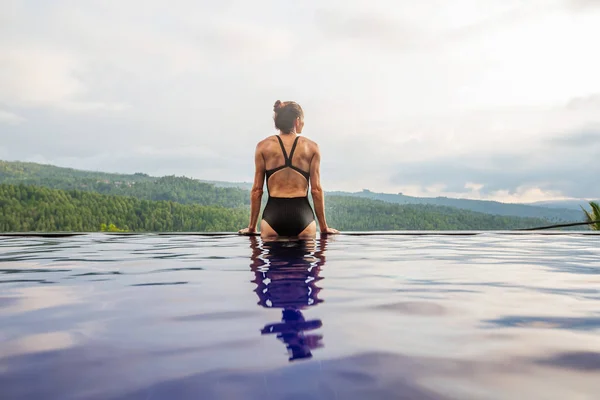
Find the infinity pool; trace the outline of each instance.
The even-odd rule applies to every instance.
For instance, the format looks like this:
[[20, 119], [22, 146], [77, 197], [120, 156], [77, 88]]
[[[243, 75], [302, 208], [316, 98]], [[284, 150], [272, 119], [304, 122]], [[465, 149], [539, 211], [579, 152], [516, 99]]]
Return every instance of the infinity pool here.
[[406, 235], [340, 236], [308, 242], [263, 242], [257, 238], [232, 236], [88, 235], [61, 238], [35, 237], [0, 237], [0, 399], [25, 399], [425, 399], [597, 399], [600, 394], [600, 235], [516, 235], [485, 233], [470, 236]]

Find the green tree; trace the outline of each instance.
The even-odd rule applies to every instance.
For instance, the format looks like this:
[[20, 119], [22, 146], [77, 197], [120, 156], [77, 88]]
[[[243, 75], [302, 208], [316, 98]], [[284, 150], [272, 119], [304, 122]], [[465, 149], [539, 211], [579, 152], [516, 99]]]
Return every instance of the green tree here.
[[[141, 199], [131, 196], [101, 194], [89, 191], [52, 189], [26, 184], [0, 184], [0, 230], [6, 232], [43, 231], [125, 231], [136, 232], [161, 231], [183, 232], [236, 231], [248, 223], [249, 206], [229, 207], [218, 205], [183, 204], [169, 200], [157, 201]], [[339, 229], [347, 231], [402, 230], [504, 230], [547, 225], [549, 221], [537, 218], [526, 218], [492, 215], [448, 207], [417, 204], [405, 205], [355, 197], [339, 196], [326, 196], [326, 210], [329, 223]]]
[[119, 228], [114, 224], [110, 223], [108, 226], [104, 223], [102, 223], [100, 227], [100, 230], [103, 232], [128, 232], [128, 230]]
[[[587, 222], [600, 221], [600, 205], [596, 202], [591, 201], [589, 204], [591, 208], [591, 211], [588, 211], [582, 207], [582, 209], [585, 215], [586, 219]], [[590, 228], [594, 230], [600, 230], [600, 222], [596, 222], [598, 223], [590, 224]]]

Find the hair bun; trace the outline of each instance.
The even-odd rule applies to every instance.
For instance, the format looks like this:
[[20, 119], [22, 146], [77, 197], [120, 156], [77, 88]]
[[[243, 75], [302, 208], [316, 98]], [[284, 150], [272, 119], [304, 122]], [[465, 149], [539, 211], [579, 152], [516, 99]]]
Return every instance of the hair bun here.
[[273, 110], [276, 112], [281, 108], [283, 107], [284, 103], [279, 100], [277, 100], [274, 104]]

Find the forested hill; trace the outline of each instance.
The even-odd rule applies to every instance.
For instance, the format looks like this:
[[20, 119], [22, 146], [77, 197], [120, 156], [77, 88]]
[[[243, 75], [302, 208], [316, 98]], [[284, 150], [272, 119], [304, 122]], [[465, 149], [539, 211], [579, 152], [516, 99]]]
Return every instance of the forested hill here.
[[[171, 176], [163, 177], [153, 177], [143, 173], [129, 174], [117, 174], [78, 170], [34, 163], [0, 161], [0, 183], [33, 185], [66, 190], [79, 190], [111, 195], [129, 196], [145, 200], [160, 200], [171, 201], [183, 204], [193, 204], [232, 207], [241, 207], [249, 205], [248, 183], [237, 183], [211, 182], [188, 178]], [[406, 204], [437, 205], [496, 215], [540, 218], [555, 222], [583, 220], [581, 210], [555, 208], [517, 204], [508, 204], [490, 201], [444, 198], [422, 198], [395, 194], [377, 193], [365, 190], [357, 193], [339, 192], [326, 192], [327, 199], [336, 196], [342, 196], [384, 201], [389, 203]], [[443, 208], [444, 212], [450, 212], [449, 208]]]
[[227, 208], [215, 206], [185, 205], [170, 201], [149, 201], [126, 196], [105, 195], [91, 192], [73, 190], [67, 191], [28, 185], [12, 185], [0, 184], [0, 232], [11, 232], [43, 231], [47, 232], [62, 231], [92, 232], [101, 230], [102, 224], [108, 225], [113, 224], [118, 228], [128, 231], [140, 232], [163, 231], [235, 231], [248, 224], [248, 208]]
[[41, 186], [55, 189], [88, 191], [103, 194], [126, 196], [147, 200], [163, 200], [186, 204], [213, 205], [228, 207], [238, 207], [251, 204], [248, 191], [237, 187], [220, 187], [191, 178], [170, 176], [162, 177], [152, 177], [146, 174], [140, 173], [128, 175], [77, 170], [33, 163], [13, 162], [0, 161], [0, 183], [11, 184], [21, 184]]
[[492, 215], [454, 208], [441, 206], [412, 204], [402, 205], [375, 200], [343, 196], [331, 196], [327, 196], [326, 211], [328, 222], [334, 227], [341, 230], [365, 231], [374, 230], [508, 230], [548, 225], [549, 221], [539, 218], [528, 218]]
[[581, 209], [573, 209], [517, 204], [502, 203], [494, 201], [489, 201], [465, 199], [459, 199], [444, 197], [437, 197], [433, 198], [408, 196], [401, 194], [376, 193], [368, 190], [364, 190], [360, 192], [329, 192], [328, 195], [334, 195], [365, 198], [400, 204], [425, 204], [459, 208], [461, 209], [497, 215], [541, 218], [556, 222], [568, 221], [569, 222], [582, 220], [582, 214]]
[[[160, 231], [183, 232], [198, 231], [236, 231], [248, 224], [249, 207], [227, 208], [215, 206], [187, 205], [169, 201], [150, 201], [124, 196], [107, 195], [75, 190], [68, 191], [27, 185], [14, 185], [0, 184], [0, 232], [55, 231], [77, 231], [82, 232], [99, 231], [102, 225], [114, 224], [116, 228], [137, 232]], [[397, 230], [504, 230], [537, 226], [547, 224], [545, 220], [495, 216], [456, 209], [427, 205], [400, 205], [373, 200], [338, 196], [330, 196], [326, 208], [330, 225], [344, 231]]]
[[19, 183], [39, 185], [64, 185], [70, 183], [79, 185], [87, 181], [92, 182], [100, 181], [117, 182], [145, 182], [154, 181], [159, 178], [149, 176], [145, 173], [125, 174], [108, 173], [102, 172], [81, 170], [50, 165], [27, 162], [13, 161], [4, 161], [0, 160], [0, 183]]

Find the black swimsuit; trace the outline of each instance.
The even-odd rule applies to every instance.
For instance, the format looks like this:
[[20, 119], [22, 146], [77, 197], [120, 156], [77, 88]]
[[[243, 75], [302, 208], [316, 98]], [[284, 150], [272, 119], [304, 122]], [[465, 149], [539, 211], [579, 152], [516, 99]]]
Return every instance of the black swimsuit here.
[[[302, 197], [272, 197], [269, 192], [268, 200], [262, 217], [279, 236], [298, 236], [310, 223], [314, 221], [314, 214], [308, 199], [308, 187], [307, 194]], [[292, 160], [299, 136], [295, 138], [289, 158], [287, 154], [280, 136], [276, 136], [279, 141], [285, 160], [285, 164], [281, 166], [266, 171], [267, 189], [269, 191], [268, 180], [274, 173], [284, 168], [291, 168], [303, 175], [309, 181], [310, 174], [293, 165]]]

